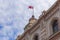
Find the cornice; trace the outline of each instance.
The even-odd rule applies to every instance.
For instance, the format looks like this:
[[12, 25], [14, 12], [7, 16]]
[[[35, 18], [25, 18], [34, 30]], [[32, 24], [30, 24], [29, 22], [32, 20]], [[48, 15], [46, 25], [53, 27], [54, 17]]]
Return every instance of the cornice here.
[[60, 31], [56, 32], [55, 34], [52, 34], [51, 37], [50, 35], [48, 39], [50, 40], [55, 37], [58, 36], [60, 36]]
[[45, 13], [44, 11], [44, 15], [40, 15], [39, 20], [40, 21], [41, 20], [45, 20], [46, 17], [50, 14], [52, 14], [50, 13], [54, 11], [52, 10], [55, 10], [59, 4], [58, 5], [58, 1], [56, 1]]

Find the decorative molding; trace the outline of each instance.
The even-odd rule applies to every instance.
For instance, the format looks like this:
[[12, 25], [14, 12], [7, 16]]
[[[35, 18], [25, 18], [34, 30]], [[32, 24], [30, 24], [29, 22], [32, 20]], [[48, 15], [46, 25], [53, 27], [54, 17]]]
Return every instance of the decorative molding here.
[[46, 21], [51, 17], [58, 11], [59, 11], [59, 8], [54, 8], [56, 9], [52, 12], [47, 16], [46, 15], [45, 21]]

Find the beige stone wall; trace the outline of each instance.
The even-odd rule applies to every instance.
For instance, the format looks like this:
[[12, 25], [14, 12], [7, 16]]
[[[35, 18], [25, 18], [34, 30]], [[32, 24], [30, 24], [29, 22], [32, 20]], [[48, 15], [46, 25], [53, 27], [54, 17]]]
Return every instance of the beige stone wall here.
[[59, 18], [57, 19], [60, 20], [60, 11], [59, 10], [55, 12], [54, 15], [49, 18], [46, 22], [47, 24], [46, 23], [47, 27], [48, 33], [47, 31], [48, 35], [49, 36], [54, 33], [52, 31], [52, 25], [51, 27], [52, 22], [55, 18]]
[[[40, 27], [38, 28], [36, 30], [36, 28], [31, 31], [30, 34], [30, 40], [34, 40], [35, 35], [38, 35], [39, 36], [39, 40], [40, 40], [40, 35], [41, 31], [40, 33]], [[38, 26], [39, 26], [39, 25], [38, 24]], [[35, 31], [34, 32], [34, 30], [35, 30]]]
[[[45, 17], [45, 19], [40, 20], [39, 24], [37, 25], [24, 36], [21, 40], [34, 40], [34, 36], [37, 35], [38, 35], [39, 39], [39, 40], [43, 40], [47, 39], [53, 34], [52, 25], [51, 25], [54, 20], [57, 19], [59, 23], [59, 30], [60, 28], [60, 4], [56, 6], [57, 7], [53, 9], [52, 12], [49, 12], [48, 16]], [[58, 34], [58, 35], [48, 40], [60, 40], [60, 35], [59, 37], [60, 34]]]

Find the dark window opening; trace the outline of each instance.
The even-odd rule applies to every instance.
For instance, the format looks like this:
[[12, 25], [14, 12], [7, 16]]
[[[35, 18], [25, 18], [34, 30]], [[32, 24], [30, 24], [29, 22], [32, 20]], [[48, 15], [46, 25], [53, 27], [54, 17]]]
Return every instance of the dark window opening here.
[[59, 21], [55, 20], [52, 25], [53, 27], [53, 33], [56, 33], [58, 30], [58, 22]]
[[34, 40], [38, 40], [38, 36], [37, 34], [34, 38]]

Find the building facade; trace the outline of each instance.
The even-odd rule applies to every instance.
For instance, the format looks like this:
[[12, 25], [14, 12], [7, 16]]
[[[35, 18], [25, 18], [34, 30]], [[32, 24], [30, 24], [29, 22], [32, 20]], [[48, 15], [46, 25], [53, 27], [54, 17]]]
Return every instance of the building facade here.
[[34, 15], [29, 19], [29, 23], [25, 26], [24, 31], [24, 33], [23, 34], [18, 36], [16, 40], [60, 40], [60, 0], [57, 0], [46, 12], [45, 9], [42, 13], [42, 15], [40, 15], [39, 19], [35, 19], [34, 16]]

